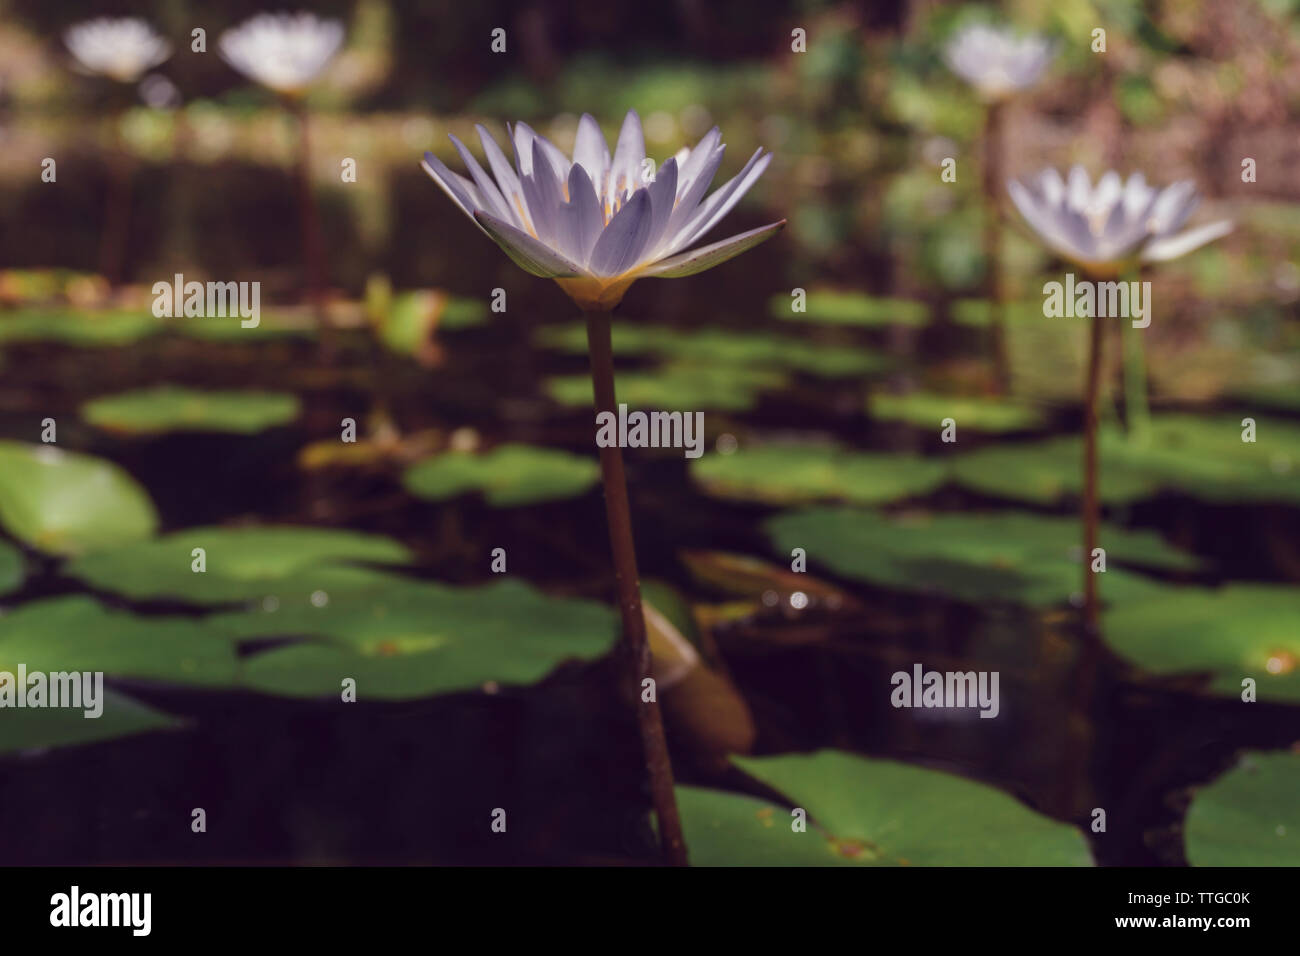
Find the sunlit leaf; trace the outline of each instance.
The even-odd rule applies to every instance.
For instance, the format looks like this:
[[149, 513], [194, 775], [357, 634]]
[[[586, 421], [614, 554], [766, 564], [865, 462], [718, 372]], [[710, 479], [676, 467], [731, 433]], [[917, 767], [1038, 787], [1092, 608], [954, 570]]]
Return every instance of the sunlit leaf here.
[[293, 421], [299, 413], [299, 399], [293, 394], [249, 390], [202, 391], [176, 386], [158, 386], [97, 398], [82, 404], [82, 416], [91, 423], [112, 431], [140, 434], [192, 431], [226, 432], [242, 434], [251, 434]]
[[1263, 866], [1300, 867], [1300, 752], [1251, 752], [1243, 755], [1238, 765], [1211, 783], [1197, 790], [1188, 811], [1184, 827], [1188, 862], [1194, 866], [1232, 867]]
[[708, 455], [691, 462], [691, 477], [713, 496], [780, 504], [834, 500], [863, 504], [876, 504], [927, 494], [941, 484], [946, 474], [942, 463], [910, 455], [850, 451], [822, 445], [773, 445], [741, 449], [729, 455]]
[[499, 507], [523, 505], [572, 497], [584, 493], [600, 479], [599, 466], [594, 456], [580, 456], [560, 450], [519, 444], [504, 444], [486, 453], [448, 451], [423, 460], [411, 466], [404, 475], [404, 484], [414, 495], [431, 500], [445, 500], [470, 492], [481, 492], [488, 503]]

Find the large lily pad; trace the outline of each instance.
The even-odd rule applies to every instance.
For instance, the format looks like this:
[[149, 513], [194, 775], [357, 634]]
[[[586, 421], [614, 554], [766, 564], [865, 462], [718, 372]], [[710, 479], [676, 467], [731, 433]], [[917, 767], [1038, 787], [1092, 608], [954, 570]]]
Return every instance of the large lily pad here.
[[81, 710], [62, 708], [30, 708], [6, 710], [0, 724], [0, 754], [91, 743], [174, 726], [178, 721], [127, 696], [105, 687], [103, 691], [102, 713], [99, 717], [88, 719]]
[[[895, 516], [846, 508], [819, 507], [769, 518], [765, 526], [779, 550], [788, 554], [793, 547], [805, 548], [810, 563], [822, 565], [841, 575], [900, 590], [937, 593], [971, 601], [1006, 601], [1044, 607], [1064, 602], [1081, 589], [1084, 563], [1080, 555], [1080, 528], [1077, 519], [1005, 512], [924, 514]], [[1117, 565], [1132, 564], [1151, 568], [1194, 569], [1196, 559], [1173, 548], [1152, 532], [1132, 531], [1102, 525], [1099, 544], [1107, 551], [1107, 570], [1099, 580], [1102, 599], [1111, 603], [1148, 598], [1160, 585], [1140, 576], [1126, 573]]]
[[[401, 563], [411, 559], [407, 548], [389, 538], [342, 530], [287, 526], [232, 528], [208, 527], [189, 529], [109, 551], [85, 555], [69, 563], [65, 573], [81, 579], [93, 587], [139, 599], [182, 599], [202, 604], [263, 599], [296, 586], [309, 587], [311, 582], [297, 580], [298, 573], [360, 562]], [[205, 572], [192, 571], [195, 548], [204, 549]]]
[[527, 684], [540, 680], [566, 659], [590, 660], [606, 654], [618, 632], [611, 608], [584, 600], [549, 597], [518, 581], [505, 581], [478, 588], [456, 588], [375, 573], [334, 571], [321, 573], [323, 600], [282, 602], [277, 608], [217, 614], [212, 625], [242, 640], [277, 636], [309, 638], [301, 642], [259, 652], [243, 662], [246, 685], [269, 694], [306, 697], [339, 694], [343, 678], [356, 679], [359, 698], [407, 699], [478, 688], [486, 683]]
[[1188, 862], [1195, 866], [1300, 866], [1300, 752], [1252, 752], [1243, 755], [1237, 766], [1197, 792], [1189, 808], [1184, 827]]
[[417, 462], [405, 472], [403, 479], [406, 488], [419, 497], [441, 501], [474, 491], [482, 492], [487, 502], [494, 506], [514, 506], [567, 498], [582, 494], [599, 480], [599, 467], [594, 457], [575, 455], [561, 450], [518, 444], [504, 444], [485, 454], [451, 451]]
[[1300, 592], [1295, 587], [1235, 584], [1216, 589], [1171, 588], [1149, 600], [1118, 607], [1106, 614], [1103, 632], [1108, 645], [1146, 671], [1158, 674], [1209, 675], [1208, 691], [1239, 698], [1244, 677], [1255, 679], [1259, 701], [1300, 701]]
[[945, 419], [951, 418], [955, 422], [958, 439], [965, 429], [989, 433], [1012, 432], [1039, 427], [1043, 422], [1043, 415], [1037, 408], [1021, 403], [995, 398], [953, 396], [927, 392], [914, 392], [903, 395], [877, 393], [870, 396], [867, 407], [870, 417], [885, 421], [899, 421], [914, 426], [938, 430]]
[[20, 551], [7, 543], [0, 540], [0, 595], [14, 590], [21, 584], [24, 577], [24, 566], [23, 557]]
[[139, 679], [200, 686], [228, 686], [235, 681], [237, 662], [232, 642], [200, 619], [183, 617], [148, 617], [108, 608], [86, 595], [75, 595], [41, 600], [25, 604], [0, 617], [0, 671], [16, 673], [19, 664], [25, 665], [27, 672], [103, 672], [107, 677]]
[[861, 504], [878, 504], [929, 493], [943, 482], [946, 473], [942, 463], [911, 455], [855, 452], [822, 445], [763, 445], [724, 455], [706, 456], [691, 462], [691, 475], [708, 493], [722, 497], [778, 504], [832, 500], [839, 500]]
[[[884, 356], [861, 347], [813, 342], [804, 337], [783, 336], [752, 332], [735, 332], [718, 329], [682, 330], [643, 325], [615, 324], [612, 337], [615, 355], [653, 355], [699, 363], [780, 369], [830, 377], [871, 375], [887, 367], [888, 361]], [[576, 354], [587, 354], [586, 325], [578, 323], [543, 328], [537, 337], [542, 344]]]
[[[644, 371], [619, 371], [616, 376], [617, 400], [635, 410], [699, 411], [708, 410], [743, 411], [752, 408], [761, 390], [778, 389], [788, 384], [786, 376], [779, 371], [771, 369], [708, 365], [682, 362], [669, 364], [659, 369]], [[593, 399], [590, 375], [580, 374], [548, 378], [546, 391], [561, 404], [578, 407], [592, 407]]]
[[206, 431], [251, 434], [293, 421], [299, 413], [299, 400], [294, 394], [258, 391], [202, 391], [174, 386], [159, 386], [97, 398], [84, 403], [81, 410], [84, 418], [91, 423], [109, 430], [137, 434], [182, 431]]
[[0, 317], [0, 342], [54, 342], [83, 347], [110, 347], [127, 345], [157, 333], [163, 328], [162, 322], [147, 309], [93, 311], [65, 308], [26, 308]]
[[63, 451], [52, 445], [32, 445], [0, 440], [0, 523], [15, 537], [37, 549], [56, 554], [76, 554], [149, 537], [157, 527], [158, 517], [148, 495], [127, 473], [113, 463], [87, 455]]
[[769, 299], [769, 312], [775, 318], [831, 324], [869, 326], [899, 325], [914, 326], [924, 325], [929, 320], [929, 308], [925, 303], [913, 300], [871, 296], [860, 292], [823, 289], [808, 290], [804, 312], [794, 312], [792, 306], [794, 299], [790, 294], [778, 294]]
[[693, 787], [677, 787], [686, 842], [695, 865], [894, 866], [1091, 866], [1092, 860], [1086, 840], [1076, 828], [1039, 815], [997, 789], [950, 774], [887, 760], [871, 759], [825, 749], [812, 754], [754, 758], [731, 758], [740, 768], [785, 796], [791, 805], [805, 810], [810, 822], [803, 833], [794, 830], [791, 809], [758, 798]]
[[[1242, 442], [1241, 418], [1218, 416], [1211, 418], [1172, 414], [1154, 417], [1148, 439], [1136, 442], [1117, 428], [1104, 426], [1099, 437], [1101, 498], [1108, 503], [1121, 504], [1149, 497], [1165, 488], [1212, 501], [1300, 501], [1300, 424], [1256, 418], [1256, 443]], [[1081, 492], [1082, 439], [1075, 435], [1041, 442], [986, 448], [953, 460], [953, 475], [961, 484], [983, 493], [1021, 501], [1052, 503]]]

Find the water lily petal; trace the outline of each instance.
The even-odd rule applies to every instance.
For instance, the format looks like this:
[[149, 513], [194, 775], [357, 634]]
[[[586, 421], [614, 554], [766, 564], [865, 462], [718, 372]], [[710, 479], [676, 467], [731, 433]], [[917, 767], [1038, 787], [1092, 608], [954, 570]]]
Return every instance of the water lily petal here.
[[610, 169], [610, 176], [606, 194], [612, 205], [617, 198], [631, 193], [641, 185], [640, 171], [645, 155], [644, 137], [639, 116], [634, 109], [628, 111], [621, 129]]
[[426, 172], [465, 214], [472, 219], [475, 210], [483, 207], [476, 187], [469, 180], [453, 171], [430, 152], [425, 152], [421, 166]]
[[651, 209], [651, 223], [650, 234], [647, 240], [647, 248], [655, 248], [663, 236], [676, 203], [678, 172], [676, 158], [669, 158], [661, 167], [656, 178], [648, 187]]
[[483, 207], [499, 218], [509, 221], [513, 218], [509, 207], [497, 186], [484, 171], [468, 149], [456, 136], [448, 134], [466, 167], [469, 171], [483, 201]]
[[545, 278], [580, 276], [584, 272], [578, 265], [524, 232], [480, 209], [474, 215], [476, 220], [516, 264], [531, 274]]
[[608, 147], [598, 123], [590, 114], [584, 113], [579, 121], [574, 148], [574, 163], [581, 165], [585, 170], [589, 180], [600, 188], [611, 161]]
[[684, 228], [683, 233], [687, 238], [676, 248], [682, 248], [703, 238], [739, 201], [765, 171], [771, 160], [772, 154], [763, 155], [761, 147], [752, 156], [740, 173], [723, 185], [701, 205], [700, 210]]
[[715, 148], [712, 153], [701, 166], [693, 183], [683, 192], [679, 179], [677, 207], [671, 213], [668, 224], [659, 242], [659, 249], [674, 248], [682, 248], [677, 241], [697, 212], [701, 201], [722, 161], [726, 147], [722, 145]]
[[510, 216], [508, 220], [518, 227], [527, 230], [531, 224], [526, 221], [523, 210], [523, 197], [520, 180], [509, 160], [486, 128], [480, 124], [475, 127], [477, 131], [491, 170], [496, 180]]
[[594, 275], [607, 277], [622, 275], [638, 262], [645, 247], [651, 225], [651, 211], [648, 190], [640, 189], [635, 192], [632, 197], [608, 223], [597, 240], [591, 254], [589, 268]]
[[1189, 230], [1179, 235], [1157, 239], [1147, 244], [1141, 255], [1142, 260], [1149, 262], [1166, 261], [1177, 258], [1231, 232], [1235, 225], [1230, 221], [1225, 220]]
[[586, 265], [590, 259], [591, 252], [604, 227], [603, 214], [592, 182], [582, 164], [574, 163], [571, 167], [568, 180], [569, 202], [560, 208], [562, 241], [569, 243], [567, 253], [580, 265]]
[[564, 200], [553, 167], [538, 138], [534, 138], [533, 143], [532, 173], [522, 178], [521, 185], [536, 237], [544, 243], [554, 243], [559, 207]]
[[668, 278], [689, 276], [704, 271], [730, 259], [768, 239], [786, 225], [786, 219], [733, 236], [725, 240], [671, 257], [654, 264], [643, 272], [644, 276]]

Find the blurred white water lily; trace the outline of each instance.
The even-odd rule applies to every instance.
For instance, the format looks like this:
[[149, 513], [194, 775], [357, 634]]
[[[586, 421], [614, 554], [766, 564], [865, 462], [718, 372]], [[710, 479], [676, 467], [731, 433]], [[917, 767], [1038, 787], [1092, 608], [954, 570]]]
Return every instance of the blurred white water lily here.
[[171, 45], [145, 22], [136, 18], [99, 18], [74, 25], [65, 32], [64, 39], [66, 46], [82, 69], [126, 83], [134, 83], [148, 70], [166, 60], [171, 55]]
[[1094, 186], [1084, 168], [1075, 165], [1065, 181], [1055, 169], [1045, 169], [1026, 182], [1011, 181], [1006, 185], [1015, 205], [1044, 243], [1061, 255], [1095, 272], [1113, 272], [1135, 259], [1146, 262], [1164, 261], [1177, 258], [1232, 231], [1233, 224], [1226, 220], [1179, 232], [1200, 201], [1193, 182], [1181, 181], [1161, 189], [1150, 187], [1141, 173], [1134, 173], [1124, 182], [1116, 171], [1107, 171]]
[[233, 68], [258, 83], [280, 94], [290, 96], [302, 95], [341, 47], [345, 33], [340, 21], [322, 19], [310, 13], [260, 13], [222, 34], [219, 41], [220, 54]]
[[614, 308], [637, 277], [684, 277], [713, 267], [764, 241], [786, 225], [782, 220], [700, 248], [683, 251], [705, 236], [736, 204], [766, 169], [772, 156], [757, 149], [738, 174], [704, 198], [725, 153], [716, 127], [692, 149], [684, 148], [650, 175], [640, 117], [631, 110], [624, 120], [612, 158], [595, 118], [584, 114], [578, 125], [573, 159], [522, 122], [507, 128], [516, 159], [513, 165], [483, 126], [477, 128], [495, 182], [456, 137], [451, 138], [472, 178], [455, 173], [429, 152], [425, 154], [423, 168], [459, 207], [520, 266], [532, 274], [555, 279], [582, 309], [604, 311]]
[[1054, 46], [1048, 39], [1037, 35], [1021, 35], [1009, 30], [978, 24], [965, 27], [949, 39], [943, 51], [944, 59], [951, 69], [974, 87], [984, 99], [999, 100], [1037, 83], [1054, 57]]

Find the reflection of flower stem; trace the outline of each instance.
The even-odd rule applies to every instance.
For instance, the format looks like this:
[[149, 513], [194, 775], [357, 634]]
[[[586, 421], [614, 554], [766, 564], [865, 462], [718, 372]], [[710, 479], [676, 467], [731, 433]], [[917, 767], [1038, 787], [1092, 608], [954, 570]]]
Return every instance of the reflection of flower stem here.
[[121, 125], [124, 111], [119, 108], [113, 110], [109, 117], [108, 178], [105, 202], [105, 212], [100, 251], [100, 273], [112, 288], [121, 282], [124, 256], [129, 237], [131, 182], [131, 161], [121, 134]]
[[1010, 387], [1010, 367], [1007, 351], [1002, 291], [1000, 233], [1001, 219], [999, 198], [1002, 190], [1002, 147], [1003, 103], [995, 102], [987, 106], [983, 142], [984, 153], [983, 172], [983, 183], [985, 206], [983, 243], [986, 266], [986, 293], [989, 303], [990, 328], [996, 383], [999, 391], [1005, 393]]
[[[643, 705], [640, 698], [641, 681], [651, 673], [651, 658], [642, 607], [630, 511], [621, 451], [616, 443], [599, 449], [608, 527], [613, 558], [623, 634], [624, 679], [629, 683], [624, 692], [635, 705], [654, 810], [665, 859], [672, 865], [686, 865], [687, 854], [673, 788], [673, 774], [658, 704]], [[617, 413], [614, 383], [610, 312], [590, 311], [585, 313], [596, 412]]]
[[303, 254], [304, 282], [306, 295], [319, 323], [323, 321], [322, 274], [322, 250], [318, 212], [311, 181], [310, 142], [307, 106], [302, 99], [291, 100], [290, 107], [297, 121], [299, 139], [298, 159], [299, 199]]
[[[1149, 435], [1150, 417], [1147, 390], [1147, 376], [1143, 337], [1144, 329], [1134, 327], [1131, 320], [1124, 320], [1122, 335], [1125, 401], [1125, 417], [1127, 425], [1128, 438], [1136, 444], [1144, 443]], [[1130, 276], [1137, 288], [1141, 288], [1141, 267], [1134, 269]], [[1147, 305], [1149, 319], [1151, 305], [1148, 300]]]

